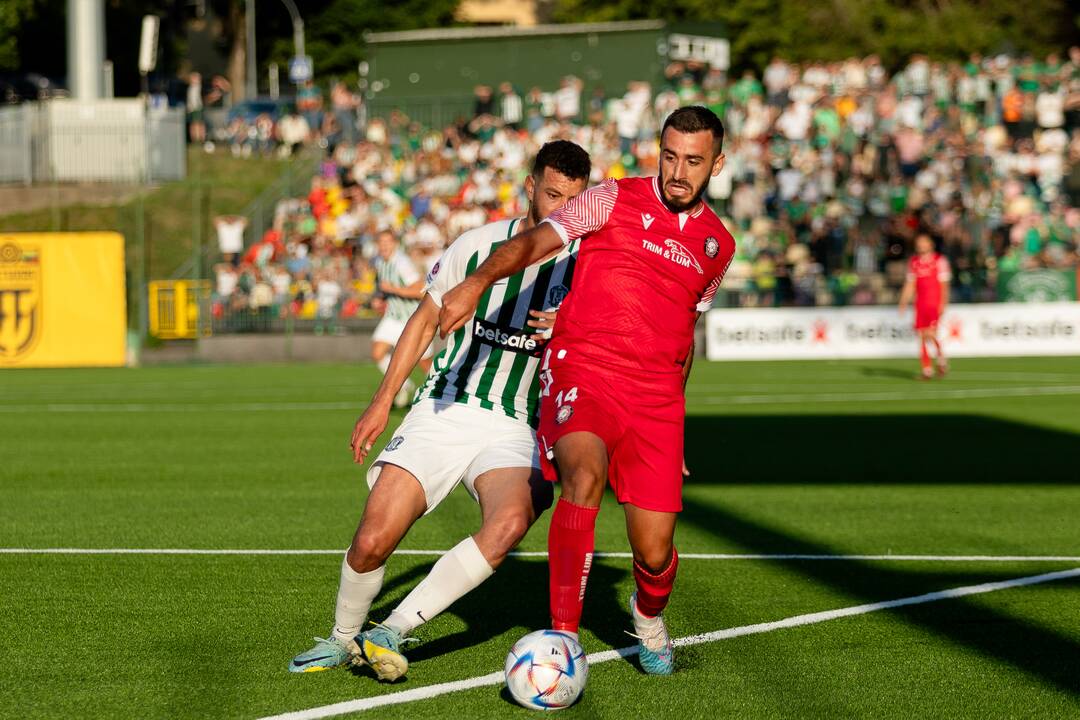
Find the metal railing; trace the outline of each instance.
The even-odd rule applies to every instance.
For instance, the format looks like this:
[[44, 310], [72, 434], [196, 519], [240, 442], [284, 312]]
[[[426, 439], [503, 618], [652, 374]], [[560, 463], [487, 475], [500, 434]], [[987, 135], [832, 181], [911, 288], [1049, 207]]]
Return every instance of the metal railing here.
[[104, 101], [83, 104], [67, 99], [0, 108], [0, 182], [29, 184], [55, 182], [151, 182], [183, 179], [186, 173], [185, 117], [182, 108], [149, 110], [136, 100]]
[[[236, 214], [248, 218], [246, 234], [249, 243], [259, 240], [265, 232], [273, 226], [274, 213], [278, 202], [283, 199], [306, 195], [319, 164], [321, 156], [317, 149], [311, 148], [297, 157], [286, 162], [280, 176]], [[207, 270], [220, 256], [212, 225], [206, 211], [209, 207], [208, 189], [196, 188], [196, 208], [193, 212], [196, 225], [196, 247], [191, 257], [186, 260], [169, 275], [169, 279], [202, 278]]]
[[395, 110], [400, 112], [412, 120], [427, 128], [439, 129], [455, 123], [461, 119], [468, 120], [473, 117], [475, 98], [465, 95], [446, 95], [395, 99], [375, 97], [367, 100], [368, 119], [379, 118], [388, 120]]

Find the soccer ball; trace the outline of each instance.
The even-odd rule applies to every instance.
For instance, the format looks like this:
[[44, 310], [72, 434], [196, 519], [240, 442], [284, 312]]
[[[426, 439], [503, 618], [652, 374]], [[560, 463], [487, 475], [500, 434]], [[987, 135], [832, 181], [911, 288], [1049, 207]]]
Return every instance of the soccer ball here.
[[555, 630], [541, 630], [527, 634], [515, 643], [507, 657], [505, 665], [505, 679], [510, 693], [517, 702], [526, 708], [544, 710], [556, 710], [568, 707], [577, 701], [584, 689], [588, 673], [588, 664], [582, 647], [571, 635]]

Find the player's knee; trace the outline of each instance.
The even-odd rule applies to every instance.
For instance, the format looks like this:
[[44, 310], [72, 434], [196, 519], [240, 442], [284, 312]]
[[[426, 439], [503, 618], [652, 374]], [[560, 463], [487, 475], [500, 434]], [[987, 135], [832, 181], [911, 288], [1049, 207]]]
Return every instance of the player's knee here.
[[354, 540], [347, 553], [347, 562], [353, 570], [359, 573], [364, 573], [372, 571], [383, 565], [393, 548], [383, 539], [376, 534], [359, 533]]
[[673, 548], [671, 543], [659, 542], [650, 542], [641, 547], [634, 547], [633, 552], [635, 562], [644, 569], [651, 574], [660, 574], [667, 568], [672, 558]]
[[599, 467], [581, 465], [574, 468], [562, 475], [562, 497], [575, 504], [584, 505], [596, 505], [602, 497], [605, 479], [604, 474]]
[[495, 549], [501, 554], [506, 554], [518, 545], [524, 537], [530, 526], [530, 520], [526, 512], [515, 512], [513, 513], [505, 513], [494, 519], [491, 524], [490, 531]]

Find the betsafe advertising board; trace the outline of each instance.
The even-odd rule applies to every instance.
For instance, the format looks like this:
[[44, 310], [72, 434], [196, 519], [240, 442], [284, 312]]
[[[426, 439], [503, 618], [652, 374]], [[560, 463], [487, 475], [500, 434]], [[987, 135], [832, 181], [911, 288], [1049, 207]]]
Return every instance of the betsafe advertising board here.
[[123, 237], [116, 232], [87, 233], [30, 233], [0, 234], [0, 368], [31, 367], [118, 366], [125, 363], [126, 314]]
[[[918, 350], [912, 309], [902, 315], [893, 307], [799, 308], [712, 310], [706, 316], [706, 356], [712, 360], [825, 359], [911, 357]], [[1068, 355], [1080, 355], [1080, 303], [1074, 302], [950, 305], [939, 324], [939, 335], [946, 353], [954, 357]]]

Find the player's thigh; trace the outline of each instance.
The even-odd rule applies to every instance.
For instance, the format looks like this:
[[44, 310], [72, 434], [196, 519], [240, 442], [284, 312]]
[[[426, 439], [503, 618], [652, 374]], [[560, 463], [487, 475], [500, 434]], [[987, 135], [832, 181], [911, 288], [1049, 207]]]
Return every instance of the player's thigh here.
[[392, 346], [396, 345], [404, 329], [405, 323], [395, 318], [384, 316], [377, 325], [372, 335], [372, 342], [376, 344], [381, 343]]
[[651, 404], [633, 411], [625, 432], [611, 452], [608, 477], [618, 501], [623, 504], [629, 503], [647, 510], [672, 513], [682, 510], [682, 468], [684, 449], [684, 426], [683, 399], [679, 396], [671, 398], [667, 404]]
[[458, 405], [439, 405], [429, 402], [421, 402], [414, 406], [393, 433], [391, 439], [372, 463], [367, 475], [368, 486], [374, 489], [380, 480], [382, 472], [391, 465], [404, 469], [414, 477], [422, 489], [426, 504], [425, 513], [430, 512], [441, 503], [465, 476], [466, 472], [487, 441], [483, 426], [477, 423], [476, 414], [486, 415], [485, 411]]
[[372, 342], [371, 357], [377, 362], [383, 359], [387, 354], [391, 352], [393, 345], [383, 342]]
[[502, 415], [496, 411], [489, 414], [487, 427], [483, 434], [483, 445], [466, 471], [463, 483], [472, 496], [479, 502], [486, 522], [496, 510], [509, 508], [509, 512], [515, 512], [518, 508], [526, 510], [529, 522], [550, 505], [550, 487], [546, 488], [539, 471], [536, 434], [528, 424]]
[[562, 484], [561, 497], [571, 503], [592, 507], [599, 506], [608, 479], [609, 459], [608, 446], [600, 436], [590, 431], [578, 431], [562, 436], [555, 445], [553, 456]]
[[551, 485], [543, 480], [538, 470], [531, 467], [491, 469], [476, 478], [474, 485], [480, 504], [483, 518], [481, 526], [474, 537], [478, 547], [489, 563], [495, 566], [521, 541], [537, 517], [535, 493], [541, 491], [541, 485], [546, 487], [550, 504]]
[[424, 490], [416, 477], [406, 469], [392, 464], [384, 464], [370, 492], [358, 527], [348, 552], [350, 565], [363, 571], [369, 571], [381, 565], [398, 544], [418, 518], [423, 515], [427, 506]]
[[660, 573], [666, 566], [672, 557], [674, 533], [678, 515], [673, 512], [664, 512], [645, 509], [629, 503], [624, 505], [627, 533], [635, 561], [653, 573]]

